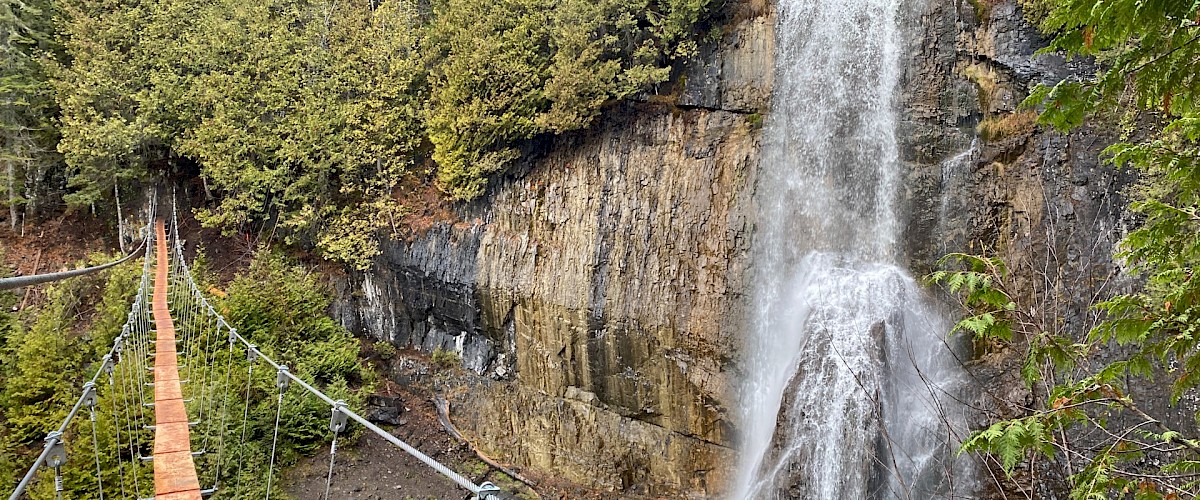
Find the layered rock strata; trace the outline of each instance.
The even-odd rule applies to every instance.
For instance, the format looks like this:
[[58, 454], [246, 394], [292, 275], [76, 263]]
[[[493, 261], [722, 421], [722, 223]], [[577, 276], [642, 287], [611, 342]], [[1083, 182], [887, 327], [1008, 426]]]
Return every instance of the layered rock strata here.
[[481, 201], [459, 209], [457, 222], [439, 224], [408, 240], [391, 242], [369, 272], [351, 278], [352, 298], [339, 310], [345, 324], [372, 337], [430, 352], [439, 349], [461, 353], [464, 367], [479, 375], [474, 385], [450, 395], [454, 421], [486, 451], [514, 464], [560, 475], [574, 482], [631, 493], [716, 495], [735, 462], [731, 429], [731, 360], [737, 349], [753, 211], [748, 200], [759, 149], [758, 129], [770, 90], [774, 38], [770, 10], [765, 3], [740, 5], [721, 42], [705, 48], [679, 81], [673, 104], [655, 99], [613, 107], [591, 130], [559, 137], [530, 154], [522, 174], [499, 184]]

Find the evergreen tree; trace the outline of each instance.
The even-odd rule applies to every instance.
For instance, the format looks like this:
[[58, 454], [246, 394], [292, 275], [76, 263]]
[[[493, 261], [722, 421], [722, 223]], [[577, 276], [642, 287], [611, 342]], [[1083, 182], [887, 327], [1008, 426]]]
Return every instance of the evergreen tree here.
[[122, 2], [116, 5], [106, 0], [66, 0], [61, 3], [63, 13], [64, 63], [54, 65], [53, 75], [58, 104], [61, 109], [61, 140], [59, 147], [68, 168], [68, 194], [63, 198], [70, 206], [95, 208], [96, 204], [111, 200], [108, 195], [117, 185], [145, 178], [151, 163], [166, 158], [168, 137], [165, 133], [169, 124], [151, 119], [146, 107], [147, 93], [152, 81], [140, 42], [154, 4], [151, 0]]
[[46, 77], [41, 60], [53, 44], [50, 34], [51, 9], [48, 0], [0, 0], [0, 161], [4, 182], [0, 188], [7, 194], [0, 202], [8, 206], [10, 227], [16, 230], [23, 206], [35, 200], [37, 188], [35, 183], [53, 161], [53, 133], [48, 129], [53, 110]]
[[197, 214], [205, 224], [231, 231], [255, 230], [294, 243], [316, 246], [325, 255], [363, 269], [379, 251], [377, 239], [407, 212], [393, 193], [415, 164], [435, 163], [440, 187], [453, 198], [468, 199], [481, 194], [489, 179], [505, 170], [523, 141], [540, 134], [565, 132], [589, 126], [605, 103], [630, 96], [668, 78], [670, 62], [695, 50], [689, 38], [702, 16], [708, 0], [499, 0], [491, 1], [439, 0], [422, 16], [413, 0], [268, 0], [261, 2], [178, 0], [63, 0], [64, 53], [53, 71], [63, 136], [59, 146], [70, 172], [68, 201], [75, 206], [94, 206], [108, 200], [118, 187], [144, 179], [153, 172], [196, 166], [217, 204]]
[[605, 102], [624, 98], [668, 79], [671, 61], [693, 53], [696, 45], [689, 38], [709, 3], [704, 0], [502, 0], [492, 1], [446, 0], [436, 5], [425, 48], [431, 57], [431, 93], [427, 122], [441, 188], [457, 200], [479, 197], [491, 176], [503, 171], [518, 154], [515, 143], [542, 133], [559, 133], [589, 126]]

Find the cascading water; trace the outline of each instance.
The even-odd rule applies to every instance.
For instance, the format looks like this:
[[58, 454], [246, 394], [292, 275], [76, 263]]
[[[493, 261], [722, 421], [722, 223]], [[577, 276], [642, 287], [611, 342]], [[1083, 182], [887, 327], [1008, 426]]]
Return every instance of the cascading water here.
[[764, 128], [764, 147], [755, 199], [760, 211], [754, 254], [756, 285], [752, 334], [747, 350], [748, 379], [743, 402], [743, 460], [734, 498], [924, 498], [969, 495], [973, 485], [972, 468], [953, 455], [965, 426], [964, 408], [953, 399], [963, 382], [964, 372], [944, 339], [949, 327], [906, 271], [897, 266], [899, 226], [896, 202], [902, 167], [898, 159], [895, 104], [902, 42], [898, 24], [901, 0], [780, 0], [777, 31], [776, 86], [772, 108]]

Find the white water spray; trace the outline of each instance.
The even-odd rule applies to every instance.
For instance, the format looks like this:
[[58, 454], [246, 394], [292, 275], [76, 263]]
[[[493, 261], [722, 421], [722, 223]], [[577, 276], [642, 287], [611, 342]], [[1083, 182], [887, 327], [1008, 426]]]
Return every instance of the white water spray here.
[[972, 468], [953, 454], [965, 431], [965, 409], [955, 398], [966, 376], [944, 338], [949, 327], [908, 273], [897, 265], [899, 226], [896, 199], [902, 167], [898, 159], [896, 102], [902, 41], [898, 23], [901, 0], [780, 0], [777, 31], [776, 89], [764, 132], [764, 150], [755, 198], [760, 210], [754, 257], [756, 280], [754, 313], [746, 366], [749, 373], [743, 403], [743, 458], [734, 498], [926, 498], [970, 495], [974, 487]]

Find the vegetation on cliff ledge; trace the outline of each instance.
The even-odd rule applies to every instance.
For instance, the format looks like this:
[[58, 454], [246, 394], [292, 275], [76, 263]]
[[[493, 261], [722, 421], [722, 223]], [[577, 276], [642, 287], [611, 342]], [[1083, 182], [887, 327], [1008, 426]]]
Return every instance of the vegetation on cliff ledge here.
[[710, 0], [356, 0], [268, 0], [263, 2], [178, 0], [4, 0], [0, 2], [0, 58], [6, 60], [0, 78], [0, 150], [10, 223], [16, 225], [19, 213], [60, 198], [70, 205], [104, 211], [125, 188], [160, 172], [197, 172], [218, 204], [198, 214], [206, 224], [232, 231], [269, 221], [288, 240], [314, 244], [327, 255], [361, 266], [378, 251], [374, 233], [395, 225], [407, 210], [393, 195], [406, 173], [434, 174], [436, 185], [452, 199], [474, 199], [516, 159], [523, 140], [588, 127], [605, 103], [652, 90], [667, 79], [673, 62], [695, 51], [694, 32], [704, 17]]

